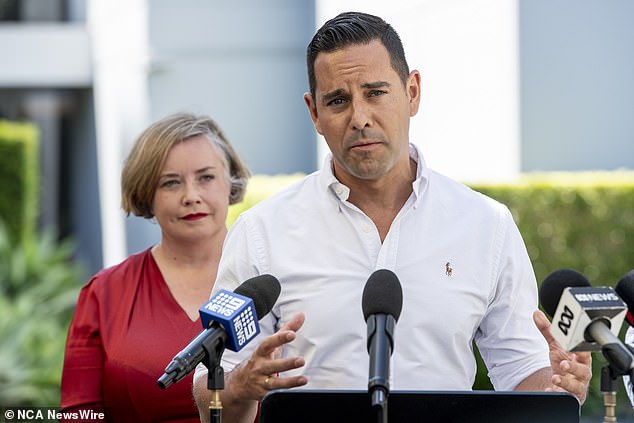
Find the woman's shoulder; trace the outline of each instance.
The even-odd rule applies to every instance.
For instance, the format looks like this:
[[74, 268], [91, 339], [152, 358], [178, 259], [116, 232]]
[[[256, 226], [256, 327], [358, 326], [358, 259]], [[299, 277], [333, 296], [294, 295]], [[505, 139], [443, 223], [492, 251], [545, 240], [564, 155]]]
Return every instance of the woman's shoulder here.
[[140, 279], [141, 272], [143, 268], [151, 258], [151, 248], [147, 249], [129, 256], [119, 263], [103, 269], [96, 273], [83, 288], [85, 290], [91, 290], [102, 293], [106, 290], [109, 291], [129, 290], [131, 284], [138, 283]]

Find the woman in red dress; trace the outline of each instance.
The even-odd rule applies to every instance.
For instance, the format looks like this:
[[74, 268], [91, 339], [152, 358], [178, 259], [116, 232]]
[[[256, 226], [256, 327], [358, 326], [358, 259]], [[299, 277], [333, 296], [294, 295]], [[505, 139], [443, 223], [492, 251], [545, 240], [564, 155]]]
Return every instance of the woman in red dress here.
[[61, 412], [72, 413], [89, 410], [104, 413], [108, 422], [199, 422], [199, 415], [191, 393], [192, 374], [165, 390], [158, 388], [157, 381], [172, 358], [202, 330], [198, 310], [210, 297], [227, 228], [226, 221], [228, 206], [242, 200], [249, 172], [219, 128], [210, 117], [181, 113], [169, 116], [151, 125], [140, 135], [125, 162], [121, 178], [123, 211], [156, 220], [161, 230], [161, 238], [158, 244], [131, 256], [119, 264], [98, 272], [81, 291], [67, 338], [61, 388]]

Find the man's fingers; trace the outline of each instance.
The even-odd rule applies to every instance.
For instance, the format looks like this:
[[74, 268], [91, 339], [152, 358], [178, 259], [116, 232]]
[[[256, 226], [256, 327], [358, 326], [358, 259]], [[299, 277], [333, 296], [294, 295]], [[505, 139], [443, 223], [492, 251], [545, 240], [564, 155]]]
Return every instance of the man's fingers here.
[[302, 367], [305, 363], [304, 359], [300, 357], [290, 357], [292, 358], [287, 358], [271, 360], [262, 366], [262, 373], [269, 375], [277, 375], [281, 373]]
[[278, 332], [263, 341], [257, 348], [254, 354], [264, 357], [269, 357], [277, 350], [279, 356], [280, 347], [294, 340], [296, 336], [295, 332], [299, 330], [303, 324], [305, 318], [303, 313], [298, 313], [282, 326]]
[[306, 317], [305, 316], [302, 312], [296, 314], [287, 322], [280, 328], [280, 331], [290, 330], [295, 332], [299, 330], [302, 326]]
[[267, 379], [265, 379], [265, 384], [264, 388], [267, 390], [282, 389], [288, 389], [305, 385], [307, 382], [307, 378], [304, 376], [296, 376], [294, 377], [270, 377]]
[[278, 348], [294, 340], [296, 335], [294, 331], [286, 330], [284, 331], [279, 331], [273, 335], [267, 338], [259, 344], [255, 351], [254, 350], [254, 355], [262, 357], [270, 357], [273, 352]]
[[564, 371], [566, 376], [569, 380], [578, 381], [586, 384], [592, 379], [592, 370], [591, 365], [592, 361], [591, 354], [587, 352], [583, 353], [575, 353], [574, 360], [563, 360], [559, 367]]
[[535, 324], [549, 345], [556, 343], [557, 346], [559, 346], [558, 342], [555, 339], [550, 330], [550, 322], [544, 313], [540, 310], [536, 310], [533, 314], [533, 319]]
[[576, 362], [581, 363], [585, 365], [590, 365], [592, 362], [592, 354], [589, 352], [576, 352], [575, 355]]

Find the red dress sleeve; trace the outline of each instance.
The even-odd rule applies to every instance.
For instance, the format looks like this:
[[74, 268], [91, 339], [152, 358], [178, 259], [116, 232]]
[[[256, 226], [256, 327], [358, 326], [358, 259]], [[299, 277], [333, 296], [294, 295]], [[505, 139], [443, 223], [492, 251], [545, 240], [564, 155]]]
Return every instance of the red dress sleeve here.
[[61, 408], [65, 410], [71, 410], [82, 408], [103, 411], [102, 381], [103, 353], [99, 323], [99, 302], [90, 282], [80, 292], [75, 312], [69, 330], [66, 345], [61, 384]]

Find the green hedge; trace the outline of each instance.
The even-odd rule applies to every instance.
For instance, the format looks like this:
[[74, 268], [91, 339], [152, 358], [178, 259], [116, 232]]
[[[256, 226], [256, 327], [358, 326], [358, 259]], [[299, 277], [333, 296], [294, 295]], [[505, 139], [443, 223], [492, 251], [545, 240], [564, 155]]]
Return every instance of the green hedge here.
[[34, 236], [36, 231], [39, 206], [39, 188], [38, 141], [39, 133], [35, 125], [30, 123], [12, 122], [0, 119], [0, 181], [4, 181], [0, 186], [0, 217], [4, 222], [12, 240], [16, 241]]
[[[472, 188], [500, 201], [509, 207], [522, 234], [534, 267], [538, 283], [554, 270], [565, 268], [575, 269], [586, 275], [594, 286], [614, 286], [623, 275], [634, 267], [634, 172], [555, 173], [527, 175], [515, 184], [496, 185], [472, 184]], [[232, 223], [239, 213], [295, 181], [303, 175], [283, 175], [279, 176], [256, 176], [250, 181], [245, 201], [231, 207], [228, 222]], [[606, 362], [602, 354], [593, 354], [593, 377], [587, 402], [583, 408], [583, 416], [601, 416], [604, 412], [602, 394], [600, 390], [600, 372]], [[492, 389], [485, 369], [478, 355], [478, 374], [474, 389]], [[619, 381], [619, 395], [617, 401], [618, 414], [632, 416], [632, 409]], [[622, 334], [626, 328], [624, 324]]]
[[487, 185], [472, 186], [477, 190], [486, 194], [509, 206], [522, 234], [534, 266], [537, 278], [540, 282], [552, 271], [561, 268], [573, 268], [583, 273], [595, 285], [614, 285], [628, 271], [634, 267], [634, 172], [616, 172], [612, 173], [593, 173], [533, 175], [526, 177], [518, 184], [501, 186]]

